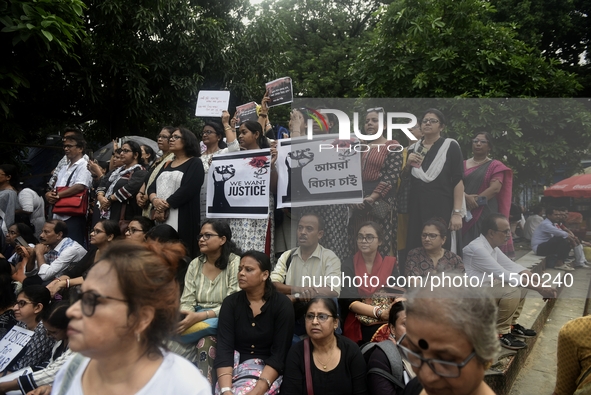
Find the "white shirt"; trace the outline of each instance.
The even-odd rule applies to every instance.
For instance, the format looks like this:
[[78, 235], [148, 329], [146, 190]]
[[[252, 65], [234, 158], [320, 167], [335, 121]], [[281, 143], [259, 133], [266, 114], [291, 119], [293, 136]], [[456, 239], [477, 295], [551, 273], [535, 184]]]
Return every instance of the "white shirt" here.
[[[493, 249], [487, 239], [482, 234], [463, 249], [463, 261], [466, 274], [471, 277], [477, 277], [480, 279], [492, 272], [495, 278], [500, 279], [503, 275], [505, 281], [508, 281], [511, 273], [519, 273], [527, 269], [526, 268], [512, 261], [497, 247]], [[490, 284], [490, 280], [485, 278], [483, 284]]]
[[[70, 264], [78, 262], [86, 255], [87, 251], [77, 242], [69, 238], [63, 238], [53, 250], [58, 251], [58, 257], [50, 264], [44, 264], [37, 268], [30, 272], [24, 273], [28, 276], [36, 274], [44, 281], [52, 280], [54, 278], [58, 276], [68, 268]], [[49, 255], [48, 254], [44, 254], [46, 261]]]
[[[211, 386], [194, 365], [185, 359], [173, 353], [165, 352], [162, 363], [156, 372], [145, 386], [135, 394], [137, 395], [211, 395]], [[69, 395], [84, 395], [81, 383], [82, 376], [90, 360], [89, 358], [84, 357], [84, 359], [74, 375], [69, 389], [66, 393]], [[56, 377], [51, 394], [55, 395], [59, 394], [67, 369], [71, 362], [71, 359], [60, 370]]]
[[[71, 165], [62, 167], [57, 178], [56, 187], [72, 186], [78, 184], [82, 184], [88, 189], [90, 189], [92, 182], [92, 176], [87, 167], [88, 162], [84, 158], [78, 159], [78, 161]], [[71, 217], [55, 214], [53, 214], [53, 218], [65, 221]], [[68, 185], [68, 179], [73, 172], [74, 174]]]

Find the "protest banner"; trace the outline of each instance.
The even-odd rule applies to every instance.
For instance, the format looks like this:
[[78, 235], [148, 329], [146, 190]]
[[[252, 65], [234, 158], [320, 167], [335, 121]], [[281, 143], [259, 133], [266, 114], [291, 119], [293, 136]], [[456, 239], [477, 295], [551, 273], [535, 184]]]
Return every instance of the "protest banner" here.
[[253, 101], [236, 107], [236, 113], [235, 117], [237, 118], [236, 127], [237, 129], [242, 122], [249, 120], [257, 121], [258, 117], [256, 111], [257, 103]]
[[210, 167], [207, 177], [207, 218], [242, 218], [261, 219], [268, 218], [269, 212], [271, 160], [270, 149], [258, 149], [226, 154], [214, 155]]
[[221, 117], [223, 111], [228, 109], [230, 95], [230, 91], [200, 91], [198, 94], [198, 98], [195, 112], [195, 116], [200, 117]]
[[271, 107], [283, 104], [290, 103], [293, 101], [293, 94], [292, 81], [290, 77], [283, 77], [270, 82], [266, 83], [266, 89], [268, 93], [270, 100], [269, 107]]
[[4, 371], [10, 363], [30, 341], [34, 333], [34, 332], [18, 326], [14, 326], [0, 341], [0, 371]]
[[355, 149], [359, 143], [358, 139], [344, 140], [339, 140], [337, 134], [316, 136], [311, 141], [304, 138], [283, 139], [278, 141], [278, 155], [276, 165], [278, 173], [278, 208], [287, 207], [298, 207], [316, 205], [345, 204], [357, 204], [363, 202], [363, 192], [361, 171], [360, 152]]

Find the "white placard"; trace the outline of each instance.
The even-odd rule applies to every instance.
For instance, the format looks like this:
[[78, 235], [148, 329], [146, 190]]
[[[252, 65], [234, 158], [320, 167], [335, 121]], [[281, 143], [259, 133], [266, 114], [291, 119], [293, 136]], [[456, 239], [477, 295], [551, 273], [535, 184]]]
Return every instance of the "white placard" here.
[[224, 110], [228, 110], [230, 95], [230, 91], [200, 91], [198, 94], [198, 98], [196, 107], [195, 116], [200, 117], [221, 117]]
[[259, 149], [226, 154], [214, 155], [207, 176], [207, 218], [240, 218], [263, 219], [268, 218], [269, 214], [270, 182], [271, 164], [270, 149]]
[[0, 371], [4, 371], [10, 363], [29, 342], [35, 332], [14, 325], [13, 327], [0, 341]]
[[285, 139], [279, 140], [277, 145], [278, 153], [276, 165], [278, 173], [278, 181], [277, 192], [278, 198], [277, 207], [301, 207], [315, 205], [348, 204], [357, 204], [363, 202], [363, 190], [361, 170], [360, 153], [355, 148], [359, 142], [356, 138], [349, 140], [340, 140], [337, 134], [316, 136], [311, 141], [304, 138]]

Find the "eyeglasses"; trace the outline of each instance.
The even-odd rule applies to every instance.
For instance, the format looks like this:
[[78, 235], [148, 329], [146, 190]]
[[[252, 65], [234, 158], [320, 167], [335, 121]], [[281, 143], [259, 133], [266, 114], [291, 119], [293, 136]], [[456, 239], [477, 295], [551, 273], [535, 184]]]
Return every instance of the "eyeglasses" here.
[[145, 232], [141, 229], [129, 227], [125, 230], [125, 233], [134, 234], [137, 232], [139, 232], [143, 233]]
[[117, 301], [123, 302], [127, 303], [127, 300], [101, 295], [93, 291], [89, 291], [83, 292], [79, 289], [77, 289], [76, 293], [73, 295], [72, 304], [76, 303], [77, 301], [81, 301], [81, 306], [83, 315], [90, 317], [94, 314], [99, 298], [107, 299]]
[[485, 140], [477, 139], [473, 139], [472, 142], [473, 144], [477, 144], [480, 143], [484, 145], [489, 143], [487, 142], [489, 141]]
[[405, 339], [406, 335], [405, 333], [396, 344], [405, 359], [414, 367], [420, 369], [423, 363], [427, 364], [435, 374], [441, 377], [452, 378], [456, 378], [460, 376], [462, 368], [467, 365], [476, 354], [475, 350], [461, 363], [457, 363], [433, 359], [429, 359], [425, 358], [421, 355], [416, 353], [401, 345], [401, 342]]
[[171, 135], [169, 139], [170, 140], [175, 141], [183, 138], [181, 137], [183, 136], [177, 135]]
[[206, 241], [210, 239], [213, 236], [220, 236], [217, 234], [205, 233], [203, 234], [199, 234], [198, 236], [198, 240], [200, 240], [202, 238]]
[[315, 315], [311, 313], [307, 313], [305, 316], [306, 321], [308, 321], [313, 322], [315, 318], [316, 319], [321, 323], [322, 323], [326, 322], [329, 317], [333, 317], [333, 316], [328, 314], [322, 313]]
[[424, 239], [434, 240], [435, 239], [439, 236], [439, 234], [431, 233], [423, 233], [422, 235], [421, 233], [421, 238]]
[[127, 149], [126, 149], [121, 149], [121, 152], [124, 153], [129, 153], [134, 151]]
[[357, 237], [357, 241], [359, 242], [363, 242], [372, 243], [377, 237], [373, 235], [369, 234], [365, 235], [362, 234], [358, 234]]
[[207, 130], [202, 132], [203, 135], [207, 135], [216, 134], [216, 132], [215, 131]]
[[77, 147], [77, 145], [75, 145], [65, 144], [64, 146], [63, 144], [63, 149], [71, 149], [75, 147]]
[[494, 231], [503, 233], [508, 236], [509, 235], [511, 234], [511, 229], [507, 229], [505, 230], [496, 230]]
[[91, 232], [92, 233], [98, 234], [103, 233], [105, 233], [105, 231], [98, 229], [94, 228], [96, 229], [92, 229]]
[[375, 107], [377, 108], [373, 108], [367, 109], [367, 113], [374, 112], [384, 112], [384, 108], [382, 107]]
[[24, 300], [19, 300], [14, 304], [17, 305], [18, 305], [19, 309], [22, 308], [23, 308], [28, 304], [33, 304], [35, 303]]
[[440, 121], [438, 119], [434, 118], [426, 118], [422, 120], [422, 123], [425, 124], [429, 123], [434, 124], [438, 124]]
[[161, 134], [157, 136], [157, 140], [161, 140], [159, 139], [165, 140], [169, 140], [170, 138], [170, 136], [168, 135], [163, 135]]

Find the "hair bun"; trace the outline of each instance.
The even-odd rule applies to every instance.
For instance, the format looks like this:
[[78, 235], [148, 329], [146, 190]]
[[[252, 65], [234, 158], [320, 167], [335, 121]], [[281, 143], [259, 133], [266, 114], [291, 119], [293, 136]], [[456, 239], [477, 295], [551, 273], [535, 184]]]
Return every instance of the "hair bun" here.
[[146, 244], [146, 248], [153, 253], [163, 261], [172, 271], [176, 272], [179, 262], [186, 254], [186, 250], [184, 246], [180, 243], [159, 243], [155, 241], [148, 241]]

